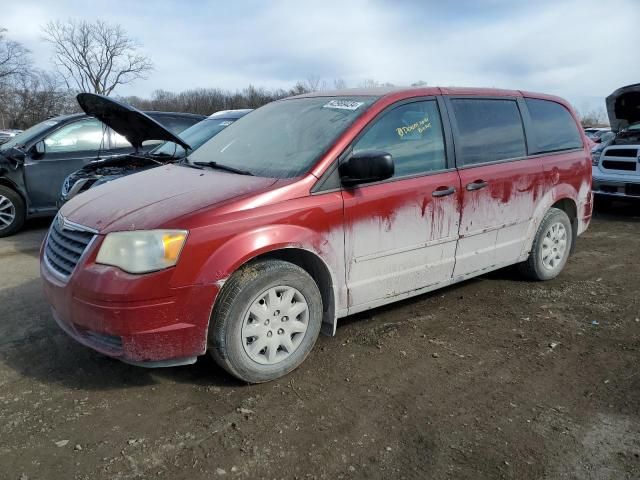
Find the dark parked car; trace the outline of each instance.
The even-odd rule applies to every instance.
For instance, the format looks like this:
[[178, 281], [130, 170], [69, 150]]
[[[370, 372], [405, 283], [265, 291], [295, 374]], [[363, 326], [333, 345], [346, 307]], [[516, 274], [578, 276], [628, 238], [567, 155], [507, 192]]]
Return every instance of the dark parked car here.
[[17, 135], [22, 132], [22, 130], [12, 129], [0, 129], [0, 144], [2, 144], [8, 141]]
[[159, 124], [163, 124], [175, 135], [205, 118], [201, 115], [163, 112], [148, 112], [148, 116], [163, 133], [157, 137], [146, 137], [155, 141], [138, 145], [134, 148], [136, 137], [122, 136], [115, 127], [109, 128], [96, 118], [82, 113], [56, 117], [35, 125], [0, 146], [0, 238], [17, 232], [26, 219], [39, 216], [51, 216], [55, 214], [62, 184], [67, 176], [84, 165], [99, 158], [110, 157], [153, 148], [160, 142], [172, 139], [166, 135], [168, 131]]
[[[167, 141], [142, 155], [134, 154], [124, 155], [92, 162], [77, 171], [71, 173], [63, 183], [59, 204], [60, 206], [75, 196], [89, 189], [127, 175], [181, 160], [187, 153], [195, 150], [229, 125], [248, 113], [252, 109], [218, 111], [182, 132], [179, 137], [190, 147], [186, 149], [171, 141]], [[132, 107], [122, 110], [123, 104], [113, 103], [114, 110], [120, 111], [121, 114], [134, 115], [136, 110]], [[102, 100], [108, 104], [100, 106], [105, 111], [109, 111], [108, 102], [114, 101], [107, 98]], [[140, 122], [144, 122], [144, 118], [140, 115]], [[105, 123], [109, 124], [109, 120], [103, 119]], [[127, 128], [128, 124], [124, 123], [123, 128]]]

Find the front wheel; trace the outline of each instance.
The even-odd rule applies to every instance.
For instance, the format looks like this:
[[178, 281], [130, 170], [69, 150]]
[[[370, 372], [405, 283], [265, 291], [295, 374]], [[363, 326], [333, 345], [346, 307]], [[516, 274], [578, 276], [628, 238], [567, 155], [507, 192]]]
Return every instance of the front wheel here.
[[11, 235], [18, 231], [22, 226], [25, 220], [25, 215], [26, 211], [24, 202], [21, 196], [15, 191], [5, 186], [0, 185], [0, 238]]
[[230, 373], [240, 379], [252, 383], [266, 382], [284, 376], [299, 366], [311, 350], [319, 334], [322, 321], [323, 306], [320, 292], [314, 280], [305, 270], [291, 263], [279, 260], [263, 260], [247, 265], [230, 277], [221, 290], [212, 315], [208, 338], [209, 352], [217, 363]]
[[545, 215], [539, 227], [533, 242], [532, 249], [528, 259], [520, 265], [520, 269], [524, 275], [532, 279], [541, 281], [555, 278], [563, 269], [568, 259], [571, 250], [573, 235], [570, 219], [564, 211], [552, 207]]

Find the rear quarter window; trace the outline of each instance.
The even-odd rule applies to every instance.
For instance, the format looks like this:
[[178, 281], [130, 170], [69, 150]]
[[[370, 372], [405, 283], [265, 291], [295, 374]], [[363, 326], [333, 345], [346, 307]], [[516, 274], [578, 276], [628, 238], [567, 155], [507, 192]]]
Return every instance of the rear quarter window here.
[[582, 140], [578, 127], [574, 119], [568, 110], [562, 105], [552, 101], [537, 99], [526, 98], [525, 102], [531, 118], [532, 124], [531, 153], [546, 153], [558, 151], [574, 149], [583, 147]]
[[516, 100], [506, 99], [465, 99], [451, 99], [456, 133], [456, 158], [459, 166], [463, 166], [493, 162], [526, 157], [526, 145], [523, 124]]

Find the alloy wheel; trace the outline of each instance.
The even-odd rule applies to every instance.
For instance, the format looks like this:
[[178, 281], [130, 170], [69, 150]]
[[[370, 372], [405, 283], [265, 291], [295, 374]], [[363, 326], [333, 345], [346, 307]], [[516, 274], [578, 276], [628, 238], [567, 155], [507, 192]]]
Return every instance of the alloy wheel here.
[[0, 194], [0, 228], [4, 228], [8, 227], [15, 221], [16, 215], [16, 210], [15, 206], [10, 199]]

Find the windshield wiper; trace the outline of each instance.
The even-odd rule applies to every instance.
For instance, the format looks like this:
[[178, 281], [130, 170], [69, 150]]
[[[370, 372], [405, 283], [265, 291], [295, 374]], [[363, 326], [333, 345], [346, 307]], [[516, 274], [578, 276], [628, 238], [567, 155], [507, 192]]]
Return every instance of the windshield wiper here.
[[208, 167], [214, 169], [224, 170], [225, 171], [242, 175], [255, 176], [251, 172], [222, 164], [220, 164], [214, 161], [205, 162], [201, 162], [195, 161], [197, 162], [193, 162], [193, 165]]
[[175, 154], [170, 154], [163, 152], [153, 153], [152, 151], [148, 153], [149, 156], [156, 157], [175, 157]]

